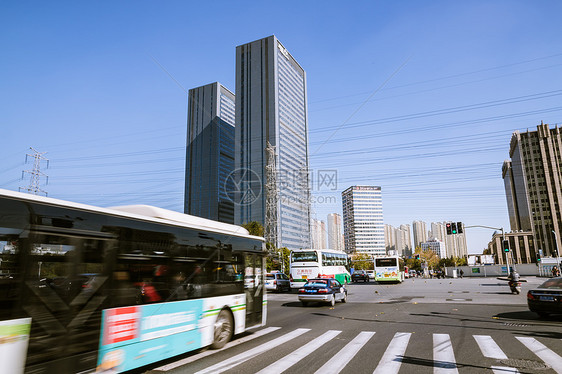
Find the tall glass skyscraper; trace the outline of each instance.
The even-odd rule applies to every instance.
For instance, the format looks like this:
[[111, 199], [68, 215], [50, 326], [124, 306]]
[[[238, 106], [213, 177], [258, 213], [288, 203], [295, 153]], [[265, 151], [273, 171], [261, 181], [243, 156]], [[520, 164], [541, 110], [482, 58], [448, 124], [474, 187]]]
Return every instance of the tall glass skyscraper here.
[[[235, 166], [239, 174], [236, 182], [237, 188], [250, 188], [251, 194], [241, 193], [245, 197], [235, 204], [235, 223], [243, 224], [254, 220], [265, 224], [267, 198], [265, 187], [267, 182], [266, 169], [267, 160], [266, 149], [268, 143], [275, 147], [277, 196], [275, 207], [277, 241], [276, 246], [294, 249], [310, 247], [310, 193], [308, 167], [308, 135], [306, 74], [304, 70], [274, 35], [236, 47], [236, 127]], [[260, 191], [251, 188], [258, 181], [262, 187]]]
[[187, 141], [184, 209], [184, 213], [228, 223], [234, 223], [234, 204], [228, 193], [234, 189], [232, 174], [234, 169], [235, 103], [235, 95], [219, 83], [214, 83], [195, 88], [189, 90], [188, 101]]
[[375, 255], [386, 255], [385, 244], [381, 187], [377, 186], [352, 186], [342, 192], [344, 232], [345, 250], [349, 253], [365, 253]]

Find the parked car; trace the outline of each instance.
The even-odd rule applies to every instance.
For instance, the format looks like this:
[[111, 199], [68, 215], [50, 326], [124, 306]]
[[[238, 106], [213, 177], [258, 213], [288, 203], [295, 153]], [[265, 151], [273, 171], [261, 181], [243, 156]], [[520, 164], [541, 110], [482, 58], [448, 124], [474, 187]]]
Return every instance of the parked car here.
[[370, 278], [368, 273], [364, 270], [355, 270], [351, 276], [352, 282], [357, 282], [361, 281], [365, 282], [369, 282]]
[[366, 270], [367, 274], [369, 275], [369, 279], [372, 280], [376, 279], [375, 278], [375, 271], [373, 270]]
[[555, 277], [557, 278], [552, 278], [546, 281], [536, 288], [527, 292], [527, 300], [529, 309], [537, 314], [541, 317], [545, 317], [551, 314], [562, 314], [562, 277]]
[[340, 282], [332, 278], [324, 278], [320, 279], [311, 279], [306, 282], [303, 287], [298, 290], [298, 298], [303, 306], [307, 306], [310, 302], [326, 302], [332, 306], [334, 306], [337, 300], [343, 303], [347, 302], [347, 290]]
[[273, 272], [266, 274], [265, 288], [269, 291], [274, 291], [278, 292], [285, 291], [290, 291], [290, 281], [288, 277], [284, 273], [278, 272]]

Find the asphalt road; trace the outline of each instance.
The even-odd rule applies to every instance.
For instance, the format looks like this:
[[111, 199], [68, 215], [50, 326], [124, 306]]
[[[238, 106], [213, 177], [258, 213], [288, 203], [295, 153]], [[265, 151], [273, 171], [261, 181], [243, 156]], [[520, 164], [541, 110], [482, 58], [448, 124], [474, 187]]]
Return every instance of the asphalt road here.
[[296, 293], [268, 294], [268, 320], [267, 327], [237, 338], [222, 350], [197, 352], [170, 363], [166, 367], [154, 368], [151, 373], [300, 373], [411, 373], [562, 373], [562, 317], [540, 319], [527, 309], [525, 291], [540, 284], [544, 279], [528, 278], [521, 295], [511, 295], [506, 282], [491, 278], [465, 278], [461, 279], [408, 279], [403, 284], [381, 285], [373, 283], [348, 285], [348, 304], [339, 303], [333, 308], [323, 305], [304, 307], [298, 302]]

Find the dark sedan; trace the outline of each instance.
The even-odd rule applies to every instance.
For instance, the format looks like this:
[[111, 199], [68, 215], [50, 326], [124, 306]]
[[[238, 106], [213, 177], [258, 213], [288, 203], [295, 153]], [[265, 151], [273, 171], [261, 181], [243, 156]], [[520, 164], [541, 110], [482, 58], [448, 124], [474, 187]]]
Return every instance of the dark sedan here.
[[369, 282], [370, 278], [368, 273], [364, 270], [357, 270], [353, 272], [352, 277], [351, 275], [352, 282], [357, 282], [361, 281], [365, 282]]
[[530, 310], [536, 313], [541, 317], [545, 317], [551, 314], [562, 314], [562, 277], [555, 278], [552, 278], [546, 281], [537, 288], [527, 292], [527, 299], [528, 305]]
[[307, 306], [309, 302], [326, 302], [333, 306], [335, 305], [336, 301], [340, 301], [344, 304], [347, 300], [347, 291], [341, 283], [335, 279], [331, 278], [324, 278], [320, 279], [309, 279], [298, 292], [298, 298], [301, 302], [303, 306]]

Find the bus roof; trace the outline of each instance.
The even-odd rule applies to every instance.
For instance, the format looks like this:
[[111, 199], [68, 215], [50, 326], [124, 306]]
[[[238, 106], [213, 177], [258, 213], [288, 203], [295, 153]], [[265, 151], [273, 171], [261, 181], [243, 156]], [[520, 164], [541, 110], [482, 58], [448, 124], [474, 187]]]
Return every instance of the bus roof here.
[[333, 249], [312, 249], [310, 248], [306, 249], [300, 248], [302, 249], [295, 249], [290, 251], [294, 252], [298, 252], [311, 251], [317, 251], [335, 253], [340, 253], [347, 254], [345, 251]]
[[32, 201], [39, 203], [105, 214], [128, 218], [146, 220], [155, 222], [204, 230], [230, 234], [238, 236], [251, 237], [263, 241], [262, 237], [253, 236], [243, 227], [185, 214], [148, 205], [133, 205], [104, 208], [78, 203], [46, 197], [0, 189], [0, 196], [5, 196], [21, 200]]

